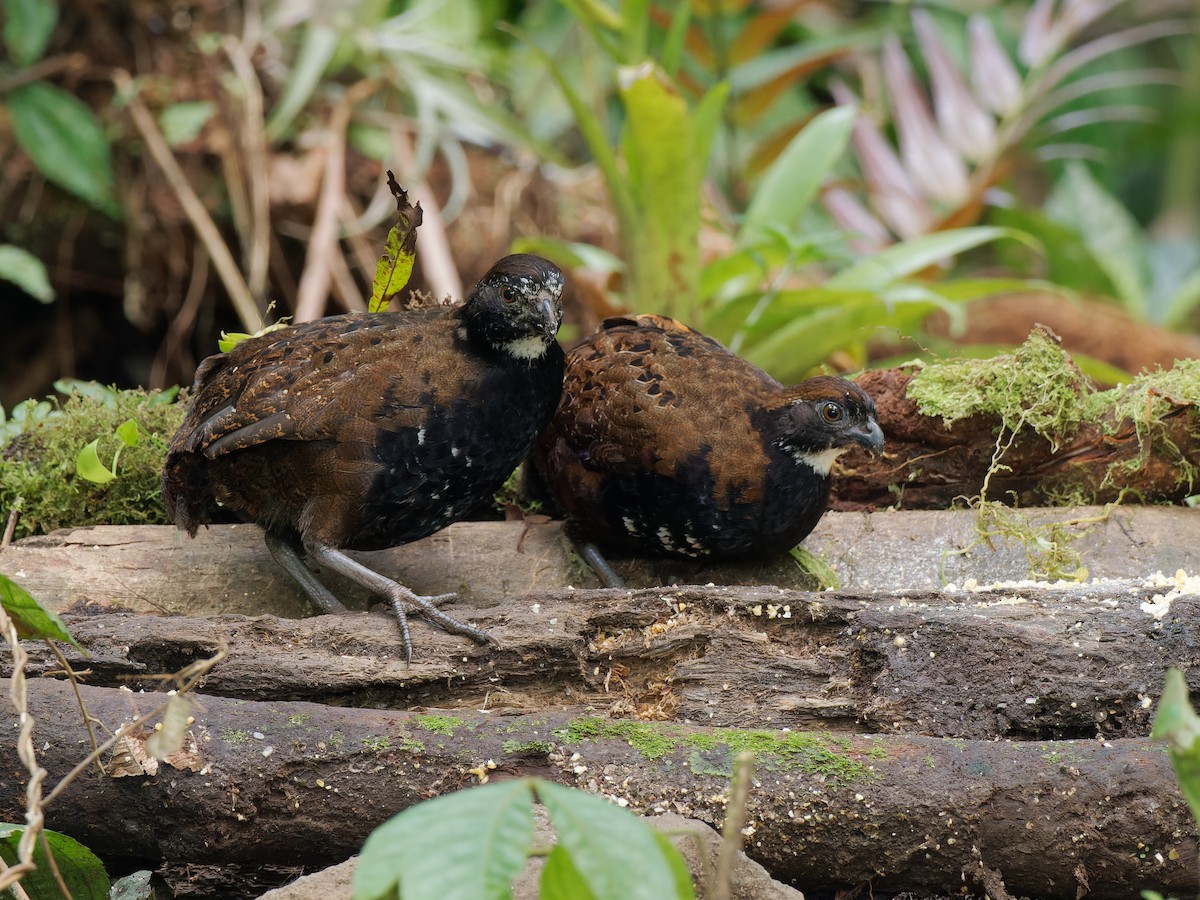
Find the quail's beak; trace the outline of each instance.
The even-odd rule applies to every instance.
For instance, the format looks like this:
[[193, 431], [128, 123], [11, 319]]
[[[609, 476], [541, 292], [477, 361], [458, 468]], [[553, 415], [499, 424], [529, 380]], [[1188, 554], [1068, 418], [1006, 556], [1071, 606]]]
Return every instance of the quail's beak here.
[[547, 289], [543, 289], [538, 293], [537, 302], [538, 319], [537, 324], [540, 331], [549, 339], [553, 339], [557, 333], [561, 320], [561, 314], [557, 305], [557, 297]]
[[884, 435], [878, 423], [873, 419], [869, 419], [865, 425], [853, 431], [850, 435], [853, 441], [860, 444], [875, 453], [881, 453], [884, 447]]

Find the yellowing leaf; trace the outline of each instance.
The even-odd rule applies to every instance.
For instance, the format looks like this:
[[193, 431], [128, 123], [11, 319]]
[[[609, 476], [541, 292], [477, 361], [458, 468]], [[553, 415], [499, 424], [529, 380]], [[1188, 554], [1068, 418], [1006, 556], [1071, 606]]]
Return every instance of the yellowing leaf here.
[[388, 184], [397, 203], [397, 223], [390, 229], [384, 251], [378, 262], [368, 307], [371, 313], [386, 311], [393, 298], [408, 283], [415, 260], [415, 247], [417, 230], [422, 221], [423, 214], [419, 203], [414, 206], [409, 203], [407, 192], [397, 184], [390, 169], [388, 175]]

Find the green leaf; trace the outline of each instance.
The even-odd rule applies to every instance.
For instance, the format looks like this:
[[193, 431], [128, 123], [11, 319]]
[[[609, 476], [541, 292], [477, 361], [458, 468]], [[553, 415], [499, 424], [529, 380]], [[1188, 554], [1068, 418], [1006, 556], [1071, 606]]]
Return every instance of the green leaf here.
[[857, 111], [854, 106], [846, 105], [833, 108], [815, 117], [797, 134], [761, 178], [748, 205], [742, 224], [741, 235], [772, 226], [793, 232], [833, 166], [845, 155]]
[[19, 635], [24, 638], [61, 640], [69, 643], [78, 648], [79, 646], [59, 617], [51, 611], [45, 609], [25, 590], [6, 576], [0, 574], [0, 604], [16, 626]]
[[339, 30], [319, 20], [310, 20], [306, 25], [299, 50], [279, 100], [268, 117], [266, 132], [269, 139], [276, 140], [285, 132], [298, 113], [307, 105], [317, 88], [338, 47], [341, 37]]
[[181, 750], [188, 725], [191, 703], [186, 697], [174, 693], [167, 701], [167, 706], [161, 721], [161, 728], [156, 728], [146, 743], [146, 749], [149, 754], [161, 760]]
[[389, 231], [384, 251], [377, 263], [377, 267], [368, 308], [370, 312], [377, 313], [386, 310], [394, 297], [408, 283], [415, 261], [415, 247], [418, 229], [422, 221], [422, 213], [419, 206], [415, 207], [409, 202], [407, 193], [398, 185], [389, 170], [388, 183], [397, 204], [397, 222]]
[[830, 278], [824, 285], [829, 288], [867, 290], [876, 290], [965, 251], [1002, 238], [1010, 238], [1030, 244], [1032, 239], [1018, 231], [990, 226], [976, 226], [939, 232], [910, 239], [888, 247]]
[[37, 257], [22, 249], [12, 245], [0, 245], [0, 278], [16, 285], [39, 301], [46, 303], [53, 301], [55, 295], [48, 278], [45, 266]]
[[394, 897], [398, 888], [404, 900], [486, 900], [511, 897], [511, 883], [525, 864], [533, 834], [531, 782], [524, 778], [459, 791], [409, 808], [378, 827], [365, 841], [353, 879], [353, 900]]
[[1163, 692], [1158, 704], [1150, 738], [1169, 741], [1171, 761], [1181, 790], [1195, 819], [1200, 823], [1200, 720], [1189, 700], [1187, 683], [1182, 671], [1172, 667], [1166, 674]]
[[589, 888], [587, 883], [573, 862], [570, 854], [560, 843], [552, 849], [545, 862], [539, 884], [539, 900], [596, 900], [596, 896]]
[[1149, 265], [1145, 234], [1124, 205], [1092, 178], [1086, 166], [1076, 161], [1069, 164], [1062, 178], [1046, 201], [1045, 212], [1053, 219], [1076, 230], [1098, 265], [1111, 280], [1119, 300], [1136, 316], [1145, 318], [1148, 302]]
[[536, 788], [539, 799], [546, 806], [558, 837], [558, 845], [570, 854], [572, 863], [592, 894], [598, 897], [618, 897], [630, 900], [657, 900], [692, 897], [689, 881], [687, 893], [681, 893], [671, 855], [677, 853], [672, 846], [669, 853], [660, 845], [651, 826], [632, 813], [591, 795], [539, 779]]
[[127, 420], [117, 427], [116, 434], [125, 446], [130, 447], [136, 447], [139, 442], [139, 433], [137, 421], [131, 418]]
[[80, 477], [97, 484], [106, 484], [116, 479], [116, 473], [101, 462], [98, 456], [98, 448], [99, 438], [96, 438], [79, 451], [76, 461], [76, 472]]
[[173, 104], [164, 108], [159, 115], [159, 125], [168, 144], [173, 148], [193, 140], [200, 132], [216, 111], [216, 104], [211, 101], [193, 101]]
[[638, 310], [652, 310], [693, 322], [699, 276], [699, 235], [701, 187], [708, 161], [699, 157], [694, 146], [695, 128], [687, 102], [675, 89], [661, 69], [648, 62], [636, 67], [621, 69], [618, 75], [618, 92], [627, 112], [621, 147], [639, 212], [633, 231], [621, 233], [623, 246], [632, 276], [630, 304]]
[[47, 83], [38, 81], [15, 88], [6, 96], [17, 141], [44, 177], [115, 218], [120, 214], [114, 199], [114, 183], [110, 146], [99, 120], [88, 106], [71, 94]]
[[[103, 864], [97, 856], [81, 843], [61, 833], [45, 830], [45, 834], [50, 850], [73, 900], [107, 900], [110, 884]], [[37, 868], [23, 877], [20, 884], [32, 900], [58, 900], [62, 894], [46, 859], [40, 840], [35, 843], [33, 860]], [[18, 861], [18, 844], [25, 829], [24, 825], [4, 824], [0, 826], [0, 855], [10, 867]]]
[[58, 17], [58, 4], [52, 0], [4, 0], [3, 6], [4, 16], [3, 39], [11, 60], [19, 66], [28, 66], [42, 58]]
[[218, 349], [222, 352], [228, 352], [244, 340], [261, 336], [288, 327], [287, 317], [277, 322], [264, 328], [253, 334], [238, 332], [221, 332], [218, 341]]
[[140, 870], [114, 881], [110, 890], [109, 900], [154, 900], [155, 892], [151, 880], [154, 874], [148, 870]]

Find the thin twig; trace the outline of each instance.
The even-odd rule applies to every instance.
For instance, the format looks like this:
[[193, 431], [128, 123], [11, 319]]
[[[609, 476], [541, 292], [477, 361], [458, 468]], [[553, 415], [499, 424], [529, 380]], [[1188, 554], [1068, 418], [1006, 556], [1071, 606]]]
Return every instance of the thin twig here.
[[158, 165], [208, 252], [244, 327], [252, 333], [262, 329], [262, 319], [249, 287], [214, 221], [180, 167], [150, 111], [142, 99], [131, 76], [123, 70], [117, 69], [110, 75], [119, 92], [128, 96], [129, 113], [150, 154]]
[[[48, 805], [93, 762], [114, 746], [121, 738], [134, 731], [150, 720], [162, 714], [171, 700], [169, 698], [147, 713], [121, 725], [112, 736], [73, 768], [46, 796], [42, 801], [42, 805]], [[161, 676], [173, 680], [180, 685], [174, 693], [181, 696], [190, 690], [218, 663], [227, 656], [227, 647], [221, 646], [213, 657], [194, 662], [173, 675]], [[42, 770], [43, 777], [47, 774]]]
[[730, 900], [733, 866], [736, 855], [743, 842], [742, 828], [745, 822], [754, 763], [754, 753], [743, 750], [735, 759], [730, 800], [727, 807], [717, 865], [711, 889], [706, 895], [716, 900]]
[[253, 297], [262, 298], [266, 293], [270, 248], [270, 205], [264, 121], [264, 106], [261, 85], [244, 44], [230, 35], [223, 41], [223, 48], [231, 63], [242, 89], [244, 120], [239, 138], [246, 168], [246, 186], [249, 196], [249, 234], [243, 235], [248, 285]]
[[[46, 637], [45, 642], [50, 648], [63, 668], [72, 686], [88, 732], [93, 751], [98, 751], [98, 744], [92, 723], [94, 719], [89, 712], [80, 690], [77, 675], [64, 655], [52, 639]], [[103, 778], [104, 772], [97, 755], [96, 765], [97, 773]]]
[[12, 506], [0, 544], [0, 552], [11, 545], [15, 532], [15, 528], [18, 521], [23, 498], [18, 497]]
[[329, 124], [327, 158], [313, 228], [309, 241], [304, 270], [300, 280], [294, 318], [294, 322], [304, 322], [318, 317], [324, 312], [331, 283], [331, 258], [341, 252], [338, 246], [338, 221], [345, 189], [345, 159], [347, 132], [355, 107], [379, 88], [379, 82], [371, 78], [357, 83], [348, 90], [334, 107]]
[[85, 69], [90, 64], [87, 55], [82, 53], [72, 53], [45, 58], [27, 67], [14, 70], [0, 78], [0, 96], [17, 88], [36, 81], [46, 80], [64, 71]]

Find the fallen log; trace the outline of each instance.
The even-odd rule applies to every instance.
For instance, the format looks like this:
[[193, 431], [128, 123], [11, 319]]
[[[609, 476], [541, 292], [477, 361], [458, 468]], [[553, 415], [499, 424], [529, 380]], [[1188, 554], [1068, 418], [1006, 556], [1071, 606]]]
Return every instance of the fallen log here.
[[[719, 825], [733, 754], [753, 748], [759, 760], [749, 806], [746, 851], [777, 878], [814, 892], [870, 884], [874, 890], [957, 892], [981, 870], [999, 873], [1010, 892], [1044, 898], [1129, 898], [1142, 888], [1194, 892], [1198, 880], [1196, 828], [1174, 782], [1167, 755], [1147, 741], [1005, 742], [728, 730], [561, 715], [503, 716], [475, 713], [424, 717], [406, 712], [341, 708], [302, 702], [255, 702], [196, 695], [183, 751], [156, 771], [109, 778], [86, 772], [47, 808], [47, 826], [68, 833], [108, 859], [157, 868], [195, 897], [222, 893], [245, 871], [316, 869], [349, 857], [373, 827], [414, 802], [490, 779], [535, 774], [618, 799], [645, 813], [671, 811]], [[79, 761], [86, 735], [68, 685], [43, 678], [28, 685], [39, 759], [54, 782]], [[155, 696], [103, 688], [83, 688], [90, 712], [111, 728], [154, 705]], [[11, 743], [0, 744], [0, 819], [19, 820], [24, 772]]]
[[[395, 707], [454, 707], [531, 712], [585, 704], [610, 713], [726, 726], [920, 733], [959, 738], [1048, 739], [1145, 736], [1168, 665], [1200, 674], [1200, 583], [1148, 580], [1083, 585], [1033, 586], [933, 592], [787, 591], [772, 587], [679, 587], [670, 589], [567, 591], [519, 597], [465, 617], [500, 639], [498, 651], [420, 624], [414, 627], [414, 661], [406, 665], [394, 621], [380, 612], [286, 620], [270, 616], [160, 617], [109, 614], [65, 619], [87, 655], [67, 650], [73, 666], [89, 670], [88, 683], [156, 689], [157, 678], [226, 647], [229, 655], [207, 677], [205, 691], [223, 696]], [[43, 645], [27, 642], [31, 675], [57, 670], [60, 665]]]
[[[802, 546], [828, 563], [844, 589], [930, 590], [948, 583], [1010, 581], [1026, 578], [1046, 534], [1076, 557], [1093, 578], [1125, 578], [1157, 572], [1200, 571], [1200, 513], [1183, 507], [1132, 506], [1107, 510], [1097, 507], [1018, 510], [1024, 529], [1005, 536], [982, 528], [974, 510], [828, 512]], [[223, 525], [204, 529], [192, 540], [168, 526], [107, 526], [67, 529], [17, 542], [0, 552], [0, 568], [51, 609], [60, 612], [81, 603], [94, 607], [187, 615], [228, 613], [303, 616], [313, 611], [303, 595], [271, 559], [256, 526]], [[599, 585], [574, 554], [559, 522], [461, 522], [418, 542], [382, 551], [351, 554], [369, 566], [427, 595], [457, 590], [464, 603], [488, 607], [516, 595]], [[666, 584], [775, 585], [786, 588], [813, 588], [815, 580], [786, 556], [775, 560], [732, 563], [647, 559], [612, 560], [631, 588]], [[365, 594], [332, 575], [323, 575], [349, 605], [367, 608]]]
[[[1065, 353], [1060, 367], [1065, 378], [1075, 377], [1061, 402], [1076, 409], [1065, 412], [1061, 430], [1039, 433], [1027, 425], [1019, 428], [1000, 457], [1002, 466], [995, 467], [999, 443], [1007, 443], [999, 414], [979, 413], [946, 424], [941, 415], [925, 415], [910, 395], [918, 368], [870, 370], [855, 379], [873, 397], [887, 442], [884, 453], [876, 458], [858, 450], [844, 455], [834, 481], [833, 508], [845, 510], [898, 506], [908, 509], [946, 509], [980, 495], [988, 478], [988, 498], [1025, 507], [1069, 503], [1108, 503], [1135, 496], [1142, 502], [1181, 502], [1200, 488], [1200, 474], [1193, 461], [1200, 458], [1200, 378], [1184, 375], [1156, 386], [1151, 380], [1115, 390], [1095, 411], [1085, 405], [1090, 390]], [[1045, 399], [1035, 387], [1036, 398], [1011, 398], [1015, 409]], [[1021, 368], [1020, 352], [1011, 369]]]

